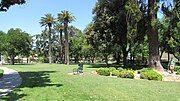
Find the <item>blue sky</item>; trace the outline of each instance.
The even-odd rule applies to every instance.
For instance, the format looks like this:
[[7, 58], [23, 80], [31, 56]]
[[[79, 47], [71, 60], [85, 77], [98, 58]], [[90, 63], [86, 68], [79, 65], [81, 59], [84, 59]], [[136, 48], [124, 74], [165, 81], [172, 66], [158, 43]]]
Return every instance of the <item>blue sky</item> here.
[[63, 10], [67, 10], [71, 12], [76, 18], [75, 22], [72, 23], [74, 26], [82, 30], [83, 30], [92, 19], [92, 8], [94, 7], [96, 0], [27, 0], [27, 3], [23, 5], [17, 5], [10, 7], [10, 9], [6, 12], [0, 12], [0, 24], [1, 22], [0, 29], [2, 31], [7, 32], [8, 29], [13, 28], [20, 28], [24, 31], [28, 32], [28, 33], [33, 35], [36, 34], [40, 34], [43, 28], [45, 27], [41, 27], [39, 23], [40, 20], [43, 15], [44, 17], [44, 14], [50, 13], [54, 15], [55, 18], [59, 12]]
[[[44, 16], [44, 14], [50, 13], [54, 15], [55, 18], [59, 12], [63, 10], [67, 10], [71, 12], [76, 18], [76, 21], [71, 24], [78, 28], [82, 30], [86, 27], [89, 22], [92, 21], [92, 8], [95, 6], [96, 0], [26, 0], [27, 2], [26, 4], [22, 5], [17, 5], [10, 7], [10, 9], [6, 12], [0, 12], [0, 21], [1, 25], [0, 26], [0, 30], [3, 31], [7, 32], [8, 29], [13, 28], [20, 28], [24, 31], [28, 32], [28, 33], [33, 35], [36, 34], [40, 34], [41, 32], [41, 31], [45, 28], [40, 26], [39, 22], [42, 16]], [[160, 16], [158, 17], [162, 17], [162, 12], [158, 14]], [[170, 3], [173, 0], [169, 0]]]

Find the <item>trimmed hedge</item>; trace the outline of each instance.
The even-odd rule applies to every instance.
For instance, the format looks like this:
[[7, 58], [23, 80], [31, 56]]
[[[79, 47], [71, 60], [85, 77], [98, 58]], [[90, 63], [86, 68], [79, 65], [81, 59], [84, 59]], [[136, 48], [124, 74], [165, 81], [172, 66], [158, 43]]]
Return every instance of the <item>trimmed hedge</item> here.
[[109, 68], [101, 68], [95, 71], [100, 75], [106, 76], [110, 76], [110, 72]]
[[151, 69], [143, 69], [140, 74], [140, 78], [142, 79], [155, 80], [162, 81], [162, 77], [163, 79], [162, 75]]
[[132, 70], [127, 70], [126, 69], [122, 70], [119, 74], [119, 77], [124, 78], [129, 78], [133, 79], [135, 75], [134, 76], [134, 71]]
[[0, 69], [0, 79], [3, 75], [4, 71]]

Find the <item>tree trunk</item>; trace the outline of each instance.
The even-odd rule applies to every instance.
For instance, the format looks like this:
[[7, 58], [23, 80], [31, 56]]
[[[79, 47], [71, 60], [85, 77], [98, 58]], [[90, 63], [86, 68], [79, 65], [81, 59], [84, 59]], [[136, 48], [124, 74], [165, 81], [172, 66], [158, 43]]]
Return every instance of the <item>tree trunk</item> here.
[[148, 33], [149, 49], [149, 66], [159, 71], [163, 71], [164, 70], [161, 64], [160, 59], [159, 50], [158, 35], [157, 31], [155, 27], [155, 26], [150, 25], [153, 23], [151, 22], [157, 19], [157, 12], [153, 9], [155, 8], [156, 0], [148, 0], [148, 12], [149, 22]]
[[15, 59], [15, 55], [12, 55], [10, 56], [11, 60], [11, 64], [14, 65], [15, 64], [15, 60], [13, 59]]
[[170, 53], [168, 51], [168, 63], [170, 60]]
[[160, 59], [161, 59], [165, 50], [165, 47], [161, 52]]
[[125, 47], [122, 48], [123, 54], [123, 66], [126, 67], [128, 62], [127, 55], [128, 57], [128, 50], [127, 52]]
[[78, 63], [79, 59], [78, 60], [78, 56], [75, 56], [75, 63]]
[[66, 21], [64, 22], [64, 26], [65, 40], [65, 62], [68, 66], [69, 64], [69, 42], [68, 38], [69, 36], [67, 30], [68, 26], [68, 22]]
[[27, 56], [27, 63], [29, 63], [29, 60]]
[[108, 55], [104, 55], [106, 66], [108, 66]]
[[94, 63], [95, 59], [95, 55], [93, 54], [90, 58], [91, 62]]
[[60, 61], [63, 62], [63, 44], [62, 31], [64, 30], [60, 30]]
[[49, 62], [51, 65], [52, 61], [52, 50], [51, 37], [51, 27], [52, 26], [48, 25], [49, 29], [49, 35], [48, 33], [49, 37], [49, 53], [48, 51], [49, 57]]
[[121, 55], [120, 57], [121, 53], [119, 52], [115, 52], [115, 56], [116, 64], [120, 64], [120, 63]]

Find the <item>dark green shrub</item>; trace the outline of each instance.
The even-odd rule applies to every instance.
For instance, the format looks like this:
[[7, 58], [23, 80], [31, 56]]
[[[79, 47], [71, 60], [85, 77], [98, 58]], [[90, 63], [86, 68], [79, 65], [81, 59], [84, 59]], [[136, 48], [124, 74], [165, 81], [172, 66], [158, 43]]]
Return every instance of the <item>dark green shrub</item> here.
[[162, 75], [161, 75], [155, 71], [151, 69], [148, 69], [146, 70], [141, 71], [140, 76], [141, 80], [142, 79], [155, 80], [162, 81], [162, 77], [163, 79]]
[[127, 70], [125, 69], [121, 71], [120, 70], [119, 77], [124, 78], [129, 78], [133, 79], [134, 77], [134, 71], [132, 70]]
[[0, 79], [3, 75], [4, 71], [0, 69]]
[[119, 76], [119, 72], [120, 74], [119, 70], [115, 70], [111, 72], [112, 74], [112, 76]]
[[110, 72], [109, 68], [101, 68], [95, 71], [100, 75], [107, 76], [111, 75], [110, 74]]

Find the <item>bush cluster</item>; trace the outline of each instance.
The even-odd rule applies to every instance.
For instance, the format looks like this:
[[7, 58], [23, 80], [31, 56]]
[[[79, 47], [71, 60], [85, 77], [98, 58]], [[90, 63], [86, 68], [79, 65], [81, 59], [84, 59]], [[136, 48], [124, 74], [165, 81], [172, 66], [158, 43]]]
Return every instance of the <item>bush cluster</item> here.
[[134, 78], [134, 71], [132, 70], [128, 70], [121, 68], [116, 69], [115, 67], [112, 67], [108, 68], [101, 68], [95, 71], [100, 75], [106, 76], [110, 76], [110, 74], [113, 76], [115, 76], [123, 78]]
[[119, 70], [115, 70], [111, 72], [112, 76], [119, 76], [120, 71]]
[[[101, 68], [95, 71], [100, 75], [106, 76], [110, 76], [110, 75], [119, 77], [124, 78], [129, 78], [133, 79], [135, 75], [135, 72], [132, 70], [125, 69], [121, 68], [116, 69], [115, 67], [112, 67], [108, 68]], [[141, 80], [142, 79], [155, 80], [162, 81], [162, 77], [163, 78], [161, 74], [158, 73], [151, 68], [145, 68], [140, 70], [139, 71]], [[174, 70], [178, 73], [176, 74], [180, 74], [180, 67], [179, 67]]]
[[116, 68], [114, 67], [109, 67], [109, 71], [112, 72], [116, 70]]
[[134, 77], [134, 71], [132, 70], [127, 70], [126, 69], [122, 70], [119, 74], [119, 77], [124, 78], [129, 78], [133, 79]]
[[163, 79], [162, 75], [151, 69], [142, 69], [140, 75], [141, 80], [142, 79], [155, 80], [162, 81], [162, 77]]
[[110, 76], [110, 72], [109, 68], [101, 68], [95, 71], [100, 75], [106, 76]]
[[3, 75], [4, 71], [0, 69], [0, 79]]

